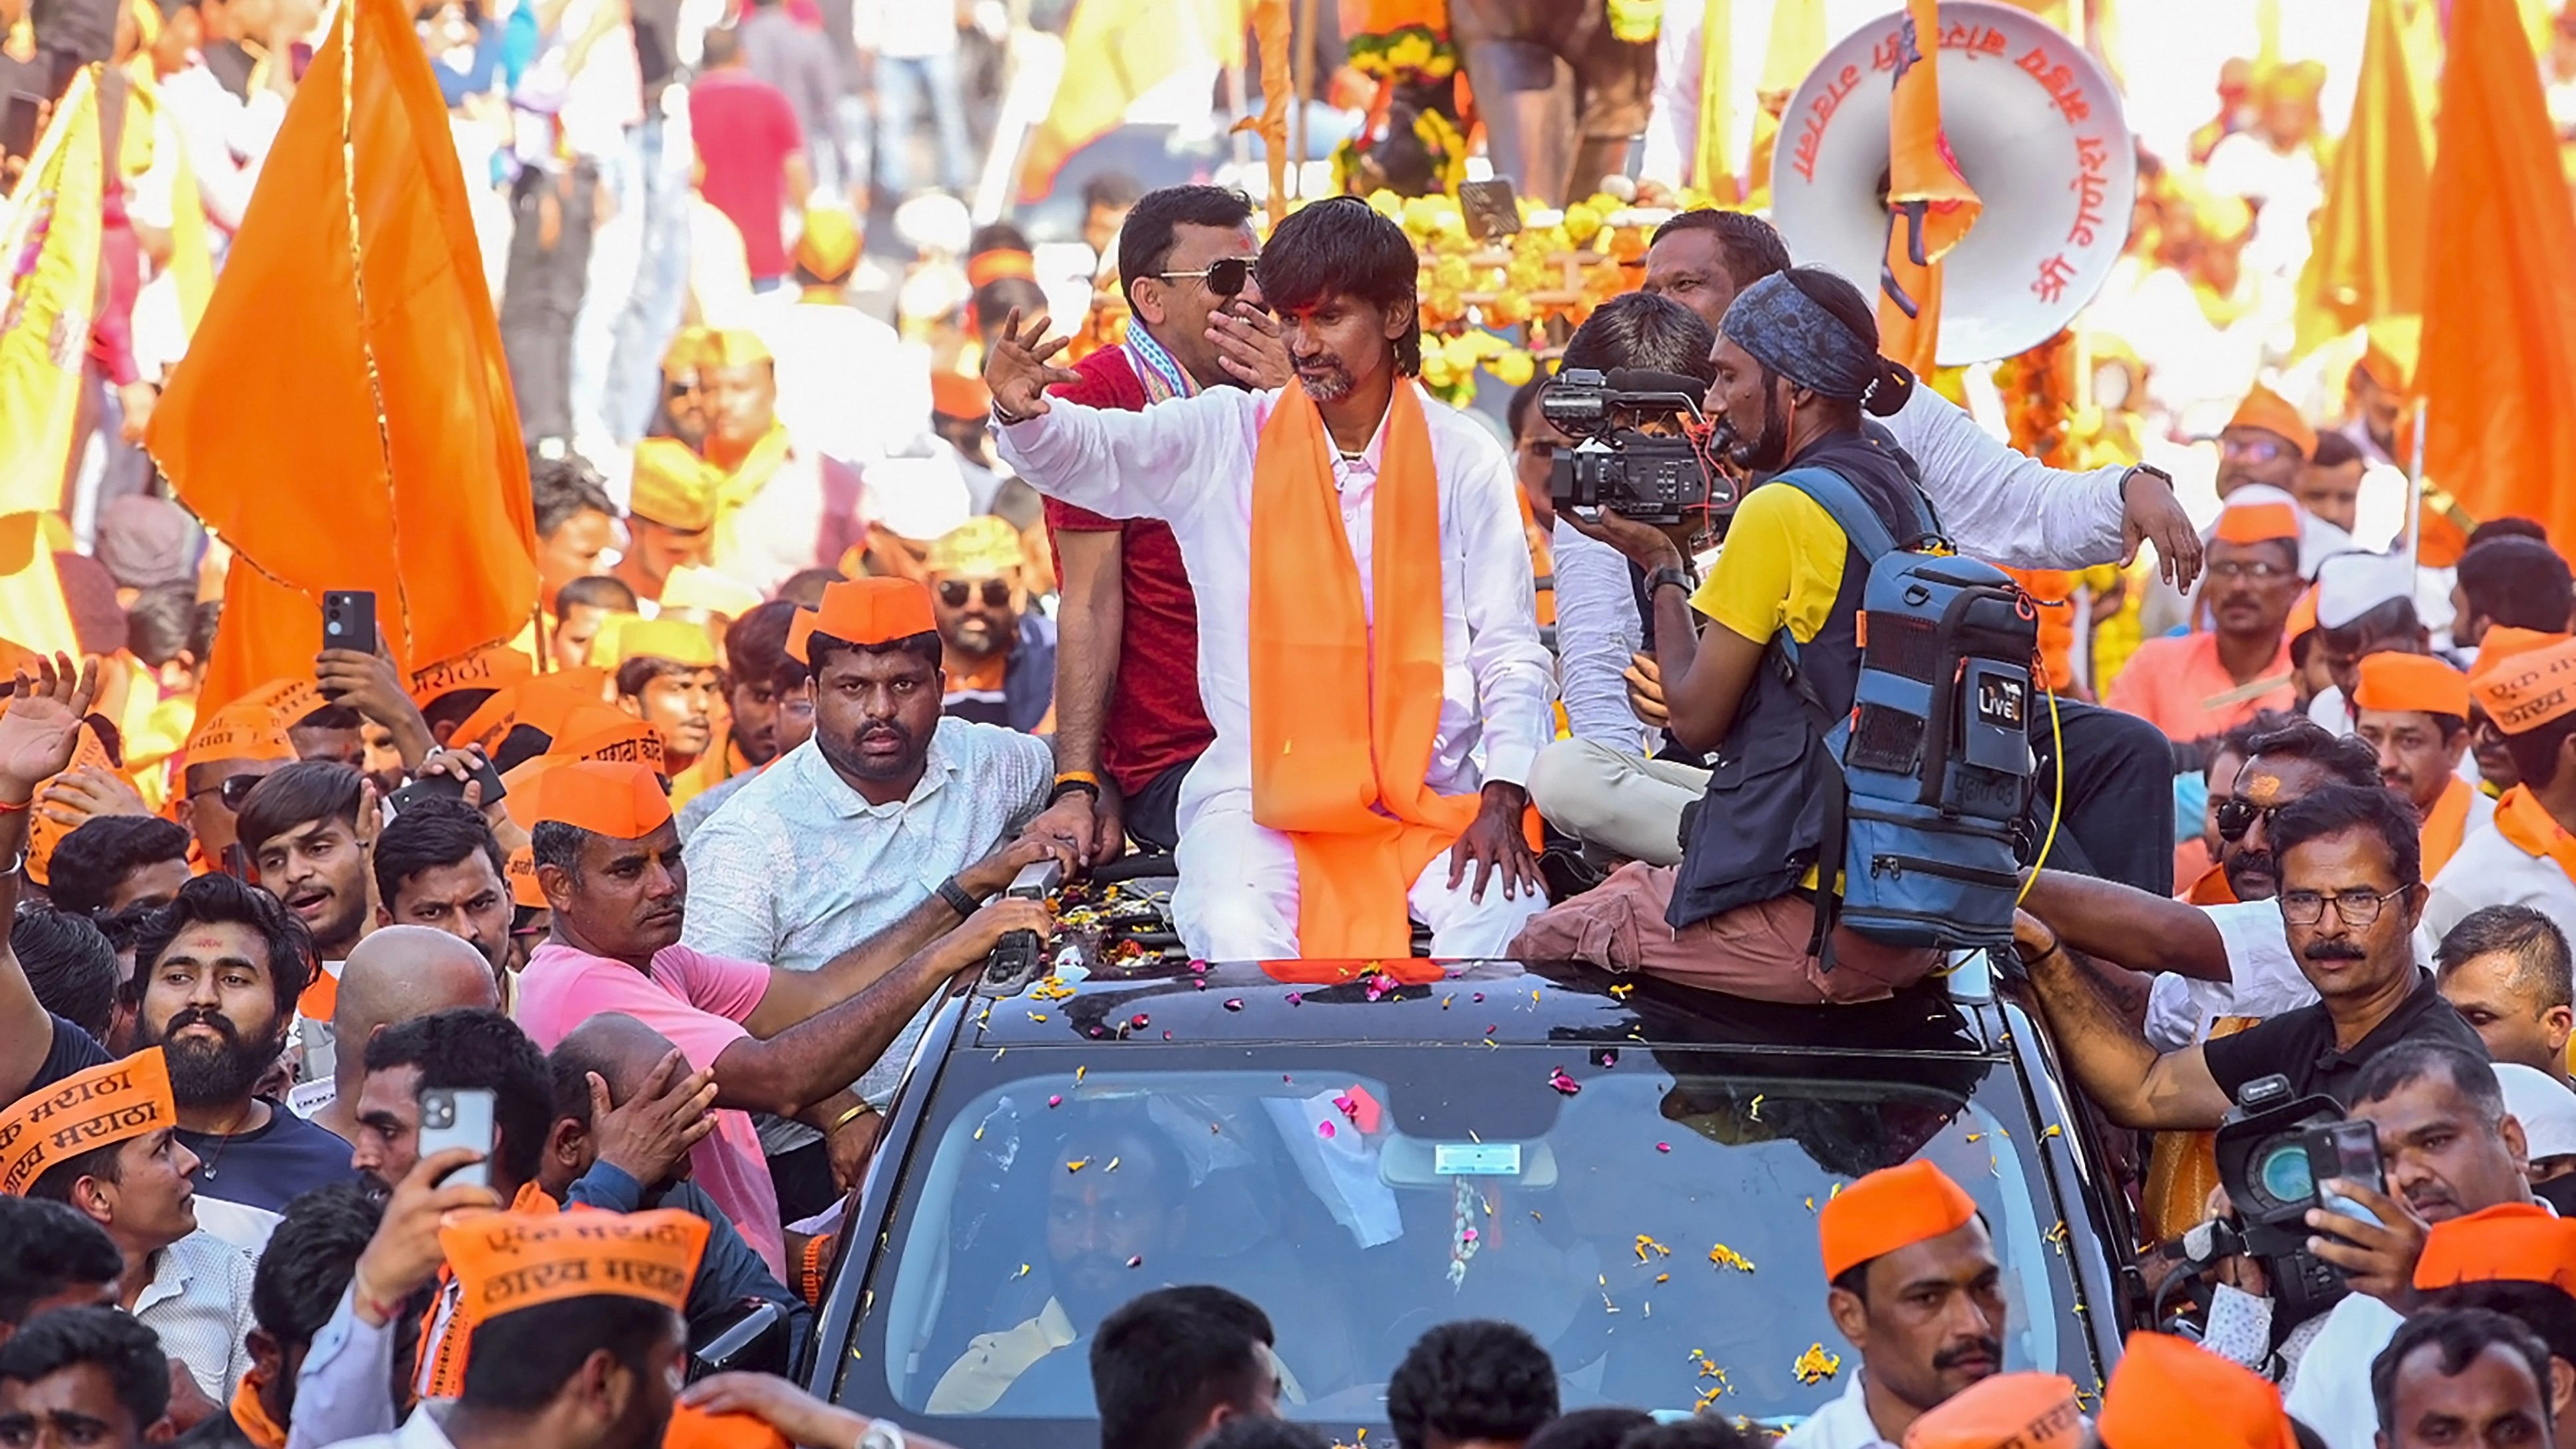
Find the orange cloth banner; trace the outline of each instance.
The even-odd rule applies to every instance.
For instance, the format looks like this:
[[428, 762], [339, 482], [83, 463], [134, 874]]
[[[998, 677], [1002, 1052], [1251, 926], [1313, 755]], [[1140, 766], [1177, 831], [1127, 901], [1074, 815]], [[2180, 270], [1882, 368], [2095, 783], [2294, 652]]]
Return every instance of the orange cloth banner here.
[[[2427, 253], [2440, 261], [2428, 271], [2417, 387], [2426, 401], [2425, 476], [2479, 521], [2517, 514], [2539, 520], [2555, 539], [2576, 538], [2576, 428], [2576, 300], [2576, 226], [2532, 49], [2511, 0], [2456, 0], [2451, 10], [2448, 57], [2442, 71]], [[2446, 561], [2459, 544], [2455, 525], [2432, 518], [2424, 536], [2427, 563]]]
[[515, 635], [528, 623], [536, 588], [526, 455], [444, 104], [405, 8], [395, 0], [346, 3], [289, 107], [208, 309], [152, 420], [148, 444], [182, 500], [236, 552], [216, 664], [200, 709], [228, 704], [232, 689], [279, 677], [308, 677], [321, 643], [317, 605], [325, 589], [373, 589], [379, 622], [397, 662], [446, 660]]
[[2422, 312], [2430, 213], [2431, 166], [2426, 115], [2410, 74], [2396, 0], [2372, 0], [2350, 123], [2335, 151], [2322, 208], [2315, 224], [2315, 247], [2299, 282], [2297, 344], [2301, 353], [2367, 322]]
[[[1942, 130], [1937, 75], [1939, 24], [1936, 0], [1907, 0], [1907, 21], [1900, 33], [1901, 53], [1895, 69], [1891, 130], [1888, 239], [1877, 307], [1881, 353], [1926, 376], [1936, 367], [1942, 285], [1940, 259], [1968, 233], [1981, 209], [1981, 202], [1962, 174]], [[1935, 40], [1929, 53], [1918, 41], [1925, 35]]]

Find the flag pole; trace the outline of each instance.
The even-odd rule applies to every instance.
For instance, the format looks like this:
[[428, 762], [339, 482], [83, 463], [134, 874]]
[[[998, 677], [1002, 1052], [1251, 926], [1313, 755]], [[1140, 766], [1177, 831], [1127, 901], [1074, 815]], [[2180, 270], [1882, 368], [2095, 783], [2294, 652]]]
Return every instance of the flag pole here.
[[2409, 473], [2409, 504], [2405, 522], [2407, 561], [2411, 569], [2420, 567], [2422, 513], [2425, 487], [2424, 478], [2426, 425], [2429, 402], [2419, 397], [2414, 410], [2414, 426]]

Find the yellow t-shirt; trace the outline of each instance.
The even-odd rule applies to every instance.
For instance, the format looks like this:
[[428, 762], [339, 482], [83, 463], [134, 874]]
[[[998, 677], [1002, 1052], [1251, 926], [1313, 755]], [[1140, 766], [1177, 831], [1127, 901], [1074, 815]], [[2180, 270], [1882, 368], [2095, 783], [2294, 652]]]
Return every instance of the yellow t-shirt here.
[[[1765, 643], [1785, 627], [1799, 644], [1810, 642], [1827, 622], [1842, 584], [1849, 547], [1847, 535], [1820, 504], [1797, 487], [1765, 485], [1749, 491], [1735, 513], [1717, 561], [1692, 600], [1693, 608], [1715, 623], [1748, 640]], [[1815, 889], [1820, 876], [1812, 867], [1801, 881], [1801, 889]]]
[[1799, 644], [1812, 640], [1828, 619], [1841, 587], [1850, 545], [1844, 532], [1821, 505], [1795, 486], [1761, 486], [1749, 492], [1735, 514], [1716, 563], [1691, 601], [1697, 612], [1745, 639], [1766, 643], [1785, 626]]

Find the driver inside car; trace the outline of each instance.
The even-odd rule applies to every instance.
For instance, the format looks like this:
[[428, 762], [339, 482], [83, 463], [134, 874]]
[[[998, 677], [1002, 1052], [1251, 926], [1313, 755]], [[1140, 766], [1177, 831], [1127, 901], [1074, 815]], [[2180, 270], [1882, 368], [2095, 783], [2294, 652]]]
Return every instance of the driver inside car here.
[[1062, 1137], [1058, 1162], [1041, 1164], [1048, 1177], [1044, 1231], [1051, 1294], [1035, 1314], [1012, 1326], [977, 1335], [939, 1379], [924, 1407], [933, 1414], [976, 1414], [1025, 1402], [1034, 1413], [1091, 1412], [1088, 1349], [1092, 1333], [1107, 1315], [1130, 1298], [1166, 1283], [1169, 1271], [1154, 1266], [1175, 1253], [1187, 1227], [1186, 1193], [1191, 1171], [1178, 1146], [1139, 1109], [1107, 1108], [1078, 1119]]

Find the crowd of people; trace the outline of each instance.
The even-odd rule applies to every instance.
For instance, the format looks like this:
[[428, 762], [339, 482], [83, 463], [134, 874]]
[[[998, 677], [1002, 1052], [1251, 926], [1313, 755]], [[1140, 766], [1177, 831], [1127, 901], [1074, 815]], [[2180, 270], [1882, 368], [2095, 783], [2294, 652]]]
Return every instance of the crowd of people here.
[[[1318, 198], [1272, 220], [1233, 188], [1098, 180], [1080, 198], [1105, 305], [1053, 320], [1026, 233], [964, 224], [984, 65], [1012, 28], [1004, 9], [867, 0], [426, 5], [415, 16], [458, 148], [524, 441], [535, 590], [522, 634], [434, 662], [351, 643], [245, 692], [221, 688], [228, 550], [169, 496], [145, 438], [329, 19], [299, 0], [0, 5], [0, 95], [60, 100], [72, 75], [121, 107], [86, 347], [55, 512], [29, 534], [78, 652], [0, 645], [0, 905], [0, 1444], [632, 1448], [702, 1442], [900, 1449], [923, 1435], [815, 1400], [758, 1355], [809, 1340], [879, 1138], [929, 1018], [1004, 939], [1057, 927], [1015, 879], [1155, 857], [1179, 950], [1203, 960], [1521, 958], [1818, 1010], [1941, 988], [1948, 931], [1840, 909], [1883, 861], [2007, 899], [1989, 940], [2155, 1244], [2236, 1219], [2212, 1135], [2279, 1078], [2374, 1133], [2378, 1180], [2320, 1183], [2306, 1252], [2348, 1291], [2327, 1306], [2243, 1252], [2154, 1261], [2156, 1288], [2196, 1290], [2195, 1341], [2141, 1327], [2102, 1387], [2012, 1365], [1993, 1229], [1928, 1160], [1858, 1176], [1816, 1212], [1829, 1312], [1858, 1363], [1786, 1436], [1795, 1447], [2548, 1444], [2576, 1398], [2576, 969], [2576, 572], [2539, 522], [2486, 518], [2444, 568], [2392, 541], [2417, 328], [2395, 316], [2304, 346], [2293, 301], [2321, 191], [2315, 66], [2244, 67], [2190, 156], [2144, 157], [2130, 252], [2084, 322], [2104, 375], [2094, 467], [2055, 468], [2000, 441], [1954, 386], [1884, 358], [1870, 282], [1803, 265], [1757, 210], [1664, 208], [1627, 272], [1493, 418], [1423, 388], [1426, 257], [1380, 199]], [[975, 1338], [929, 1407], [980, 1412], [1035, 1361], [1080, 1342], [1106, 1446], [1320, 1446], [1278, 1415], [1286, 1374], [1261, 1305], [1185, 1284]], [[1557, 1367], [1520, 1328], [1472, 1320], [1432, 1327], [1387, 1377], [1385, 1415], [1403, 1449], [1694, 1449], [1759, 1441], [1726, 1417], [1560, 1406]], [[2045, 572], [2092, 579], [2081, 667], [2008, 659], [1955, 721], [1888, 688], [1950, 665], [1872, 585], [1936, 540], [2007, 592]], [[1675, 439], [1729, 504], [1667, 521], [1558, 505], [1550, 389], [1582, 369], [1689, 378], [1706, 422], [1622, 412], [1620, 429]], [[1967, 865], [1950, 777], [2002, 793], [2012, 871]], [[887, 320], [867, 233], [901, 201], [924, 242]], [[1947, 824], [1864, 810], [1861, 774], [1925, 781]], [[1659, 101], [1646, 155], [1686, 159], [1692, 116]], [[1060, 1185], [1082, 1214], [1108, 1215], [1096, 1173]], [[1646, 174], [1628, 192], [1649, 201], [1702, 178]]]

